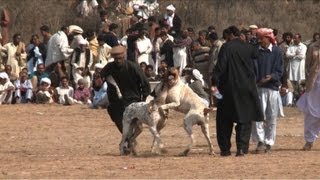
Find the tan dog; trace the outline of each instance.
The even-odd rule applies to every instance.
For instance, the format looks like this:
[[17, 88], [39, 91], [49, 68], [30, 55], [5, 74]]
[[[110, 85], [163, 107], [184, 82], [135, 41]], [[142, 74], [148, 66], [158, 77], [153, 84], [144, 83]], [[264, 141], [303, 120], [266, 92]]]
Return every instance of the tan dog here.
[[197, 124], [201, 126], [202, 131], [208, 143], [209, 149], [209, 154], [214, 156], [213, 148], [209, 133], [209, 115], [206, 106], [202, 102], [199, 96], [186, 84], [181, 81], [179, 77], [179, 71], [175, 68], [170, 68], [167, 77], [167, 81], [166, 83], [168, 88], [167, 93], [166, 103], [168, 104], [161, 105], [159, 109], [160, 113], [164, 113], [164, 110], [173, 109], [180, 112], [185, 114], [184, 121], [184, 128], [188, 134], [190, 138], [190, 142], [187, 147], [180, 155], [184, 156], [188, 155], [188, 154], [192, 147], [194, 142], [194, 138], [192, 130], [193, 125]]

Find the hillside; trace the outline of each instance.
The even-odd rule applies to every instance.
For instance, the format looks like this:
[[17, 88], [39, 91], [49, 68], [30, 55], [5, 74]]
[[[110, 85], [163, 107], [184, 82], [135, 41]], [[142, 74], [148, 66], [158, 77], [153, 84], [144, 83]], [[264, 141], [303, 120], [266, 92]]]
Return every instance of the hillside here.
[[[257, 24], [261, 26], [276, 28], [282, 33], [285, 31], [300, 32], [304, 39], [311, 37], [313, 33], [320, 30], [320, 0], [158, 0], [161, 6], [162, 11], [167, 4], [174, 3], [177, 7], [177, 12], [183, 19], [185, 27], [193, 26], [197, 30], [205, 28], [209, 25], [215, 25], [219, 33], [229, 25], [233, 24], [242, 27], [246, 27], [250, 24]], [[52, 27], [53, 32], [60, 28], [61, 25], [68, 24], [76, 24], [81, 26], [85, 29], [94, 27], [98, 19], [97, 16], [85, 18], [81, 18], [77, 17], [75, 12], [76, 0], [0, 0], [0, 4], [9, 8], [12, 20], [11, 27], [11, 35], [16, 32], [22, 32], [24, 41], [29, 41], [29, 37], [34, 33], [39, 33], [38, 29], [42, 24], [46, 24]]]

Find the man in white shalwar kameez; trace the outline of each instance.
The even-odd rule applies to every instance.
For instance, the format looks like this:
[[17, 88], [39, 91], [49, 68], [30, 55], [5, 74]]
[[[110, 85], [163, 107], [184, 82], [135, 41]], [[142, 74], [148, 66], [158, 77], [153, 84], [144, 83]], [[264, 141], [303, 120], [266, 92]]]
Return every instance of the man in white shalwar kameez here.
[[306, 63], [306, 92], [302, 95], [297, 103], [297, 107], [304, 112], [304, 138], [306, 143], [302, 149], [307, 151], [311, 149], [315, 140], [319, 137], [320, 131], [320, 40], [319, 40], [309, 46], [307, 54]]
[[62, 62], [69, 58], [75, 49], [70, 48], [67, 36], [69, 32], [69, 28], [66, 26], [65, 26], [61, 28], [61, 30], [54, 34], [50, 39], [48, 43], [48, 48], [47, 55], [45, 63], [45, 66], [48, 67], [53, 64], [55, 63]]
[[287, 49], [286, 55], [289, 60], [288, 67], [288, 77], [292, 84], [294, 88], [294, 96], [296, 99], [299, 98], [299, 84], [301, 80], [305, 80], [305, 60], [307, 48], [302, 42], [301, 44], [301, 35], [299, 34], [295, 34], [293, 38], [293, 40], [294, 44]]
[[137, 58], [138, 63], [145, 62], [148, 66], [149, 64], [154, 65], [154, 63], [151, 57], [151, 53], [153, 48], [153, 46], [150, 39], [146, 37], [147, 31], [146, 29], [141, 29], [139, 33], [139, 37], [136, 42], [136, 46]]

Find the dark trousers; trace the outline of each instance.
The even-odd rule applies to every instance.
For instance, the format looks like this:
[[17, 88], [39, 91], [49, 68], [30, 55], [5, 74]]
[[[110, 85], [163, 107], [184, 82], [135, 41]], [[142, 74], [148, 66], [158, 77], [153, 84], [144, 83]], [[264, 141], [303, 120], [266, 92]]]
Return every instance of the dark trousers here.
[[[218, 108], [216, 124], [217, 139], [219, 147], [222, 153], [223, 152], [230, 151], [231, 147], [231, 139], [234, 122], [232, 119], [225, 118], [220, 112], [219, 114], [219, 110]], [[236, 134], [236, 140], [237, 150], [238, 150], [242, 149], [244, 152], [248, 152], [251, 132], [252, 122], [250, 121], [251, 122], [241, 123], [237, 123], [236, 128], [235, 126]]]
[[112, 120], [116, 125], [121, 134], [122, 134], [122, 130], [123, 124], [122, 126], [123, 113], [125, 109], [126, 106], [125, 106], [123, 102], [119, 101], [120, 102], [114, 102], [110, 103], [110, 104], [107, 109], [108, 112], [110, 117]]

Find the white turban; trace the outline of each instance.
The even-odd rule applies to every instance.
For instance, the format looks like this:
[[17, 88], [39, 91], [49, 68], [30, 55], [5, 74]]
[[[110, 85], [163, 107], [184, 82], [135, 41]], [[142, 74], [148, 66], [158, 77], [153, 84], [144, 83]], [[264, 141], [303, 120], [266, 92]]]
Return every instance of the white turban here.
[[170, 5], [166, 7], [166, 10], [175, 11], [176, 9], [171, 3]]
[[0, 78], [3, 79], [9, 79], [9, 78], [6, 72], [1, 72], [0, 74]]
[[100, 69], [104, 68], [104, 65], [100, 63], [96, 63], [98, 64], [95, 64], [94, 68], [99, 68]]
[[80, 38], [79, 45], [88, 45], [89, 44], [87, 40], [82, 38], [81, 40]]
[[252, 29], [258, 29], [258, 26], [256, 25], [250, 25], [249, 28]]
[[193, 69], [192, 74], [196, 79], [201, 81], [203, 86], [206, 85], [204, 83], [203, 76], [200, 72], [199, 70], [195, 69]]
[[50, 87], [51, 83], [51, 80], [49, 78], [45, 77], [41, 79], [40, 84], [43, 82], [50, 84], [49, 85]]
[[75, 33], [82, 34], [84, 32], [82, 28], [76, 25], [70, 25], [69, 28], [69, 32], [71, 33]]

